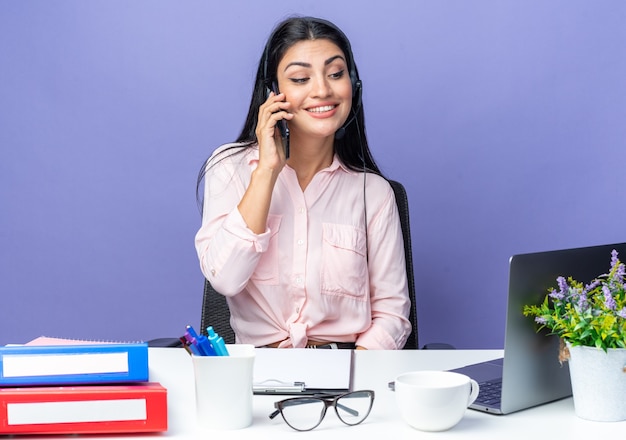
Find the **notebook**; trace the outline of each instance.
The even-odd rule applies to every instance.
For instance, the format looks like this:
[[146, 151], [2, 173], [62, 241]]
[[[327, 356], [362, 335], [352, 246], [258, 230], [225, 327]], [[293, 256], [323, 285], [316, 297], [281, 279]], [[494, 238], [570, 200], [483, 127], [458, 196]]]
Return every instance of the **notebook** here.
[[611, 260], [611, 250], [617, 250], [621, 258], [626, 258], [626, 243], [613, 244], [513, 255], [509, 263], [509, 285], [503, 358], [467, 366], [453, 370], [467, 375], [480, 382], [481, 390], [479, 397], [469, 408], [495, 414], [507, 414], [571, 396], [571, 386], [567, 362], [560, 363], [558, 359], [559, 342], [558, 337], [536, 332], [536, 326], [532, 318], [524, 316], [522, 312], [524, 305], [541, 303], [550, 288], [557, 286], [557, 277], [561, 276], [573, 278], [586, 284], [601, 274], [609, 273]]

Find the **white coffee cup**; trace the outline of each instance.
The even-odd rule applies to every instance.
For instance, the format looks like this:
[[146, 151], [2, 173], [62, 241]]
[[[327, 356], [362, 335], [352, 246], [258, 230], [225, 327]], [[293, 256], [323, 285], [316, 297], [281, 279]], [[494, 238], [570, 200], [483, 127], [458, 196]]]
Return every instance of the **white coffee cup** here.
[[253, 406], [253, 370], [255, 355], [255, 349], [253, 345], [247, 344], [226, 344], [230, 356], [192, 356], [195, 378], [196, 403], [198, 426], [201, 430], [227, 430], [244, 428], [252, 424]]
[[446, 371], [434, 371], [430, 370], [409, 372], [399, 375], [395, 380], [395, 393], [396, 401], [402, 417], [410, 426], [423, 431], [442, 431], [452, 428], [462, 419], [468, 406], [475, 401], [479, 391], [479, 386], [476, 381], [463, 374]]

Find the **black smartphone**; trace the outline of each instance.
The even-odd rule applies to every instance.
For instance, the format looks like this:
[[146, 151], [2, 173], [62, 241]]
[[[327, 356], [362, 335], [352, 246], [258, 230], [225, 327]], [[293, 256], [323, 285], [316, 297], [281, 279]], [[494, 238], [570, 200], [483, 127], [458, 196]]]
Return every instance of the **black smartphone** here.
[[[287, 159], [289, 158], [290, 144], [290, 140], [289, 129], [287, 125], [287, 121], [283, 119], [277, 122], [279, 131], [281, 136], [285, 154], [285, 158]], [[276, 95], [279, 94], [278, 86], [275, 80], [272, 84], [272, 90]]]

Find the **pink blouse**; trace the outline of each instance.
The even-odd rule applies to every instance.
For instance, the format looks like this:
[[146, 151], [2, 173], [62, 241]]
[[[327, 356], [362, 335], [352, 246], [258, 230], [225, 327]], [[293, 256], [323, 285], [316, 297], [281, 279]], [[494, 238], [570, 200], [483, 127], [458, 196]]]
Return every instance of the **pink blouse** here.
[[[281, 173], [274, 188], [266, 231], [257, 235], [248, 229], [237, 208], [258, 162], [258, 149], [253, 147], [243, 151], [237, 149], [222, 153], [223, 160], [208, 168], [206, 175], [202, 226], [194, 239], [202, 272], [216, 290], [226, 296], [231, 312], [231, 322], [238, 342], [262, 346], [281, 341], [280, 347], [304, 347], [308, 340], [335, 342], [353, 342], [368, 349], [401, 349], [410, 334], [409, 310], [411, 306], [408, 294], [402, 233], [393, 191], [388, 182], [378, 175], [358, 173], [345, 168], [336, 156], [331, 166], [318, 172], [303, 193], [294, 171], [287, 164]], [[217, 149], [214, 157], [232, 144]]]

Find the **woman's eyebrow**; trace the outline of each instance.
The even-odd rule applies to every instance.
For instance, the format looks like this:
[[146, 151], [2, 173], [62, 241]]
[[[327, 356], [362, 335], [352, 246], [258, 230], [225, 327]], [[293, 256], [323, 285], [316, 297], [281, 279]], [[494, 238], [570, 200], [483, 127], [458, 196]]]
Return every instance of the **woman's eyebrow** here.
[[346, 62], [343, 56], [339, 55], [336, 55], [330, 58], [325, 61], [325, 65], [329, 65], [330, 64], [337, 59], [340, 59]]
[[[290, 63], [285, 67], [284, 71], [286, 71], [289, 67], [294, 66], [298, 66], [307, 68], [311, 68], [313, 66], [309, 63], [299, 61], [295, 61]], [[339, 55], [335, 55], [335, 56], [329, 58], [324, 62], [325, 66], [329, 65], [330, 64], [337, 59], [342, 59], [345, 63], [345, 60], [343, 56]]]

